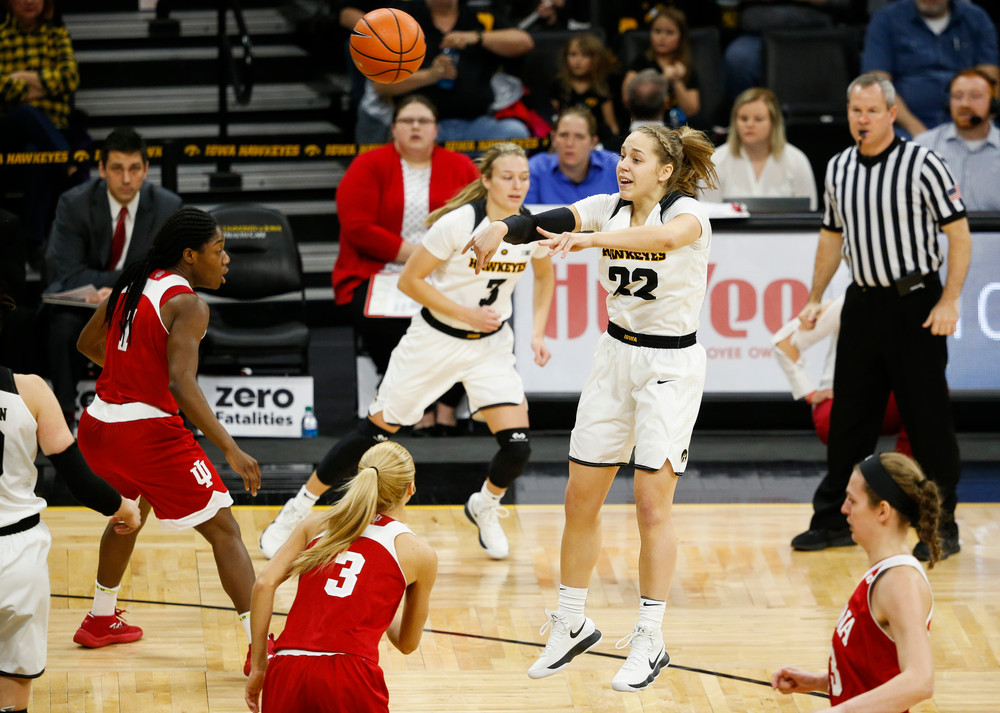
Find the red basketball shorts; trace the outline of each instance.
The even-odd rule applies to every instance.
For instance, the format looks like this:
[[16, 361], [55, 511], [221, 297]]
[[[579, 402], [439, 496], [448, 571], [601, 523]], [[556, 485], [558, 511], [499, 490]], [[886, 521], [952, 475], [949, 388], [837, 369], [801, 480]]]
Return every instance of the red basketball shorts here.
[[156, 516], [166, 529], [181, 529], [196, 526], [211, 519], [222, 508], [232, 506], [233, 500], [213, 465], [178, 415], [110, 423], [98, 420], [85, 411], [80, 421], [78, 435], [80, 449], [91, 468], [125, 497], [135, 498], [140, 495], [150, 503]]
[[266, 713], [300, 713], [307, 710], [311, 713], [388, 713], [388, 693], [381, 669], [375, 664], [361, 657], [348, 654], [318, 655], [276, 655], [270, 662], [266, 672], [262, 694], [262, 710]]

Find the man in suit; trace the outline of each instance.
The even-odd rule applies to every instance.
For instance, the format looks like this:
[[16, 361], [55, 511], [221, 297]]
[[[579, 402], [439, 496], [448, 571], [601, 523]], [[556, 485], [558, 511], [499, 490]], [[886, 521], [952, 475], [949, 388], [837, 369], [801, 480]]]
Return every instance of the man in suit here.
[[[50, 283], [44, 292], [55, 293], [92, 284], [99, 291], [93, 300], [99, 304], [108, 294], [124, 267], [147, 253], [157, 232], [167, 218], [182, 206], [181, 198], [167, 189], [145, 182], [149, 166], [146, 143], [133, 128], [119, 128], [110, 133], [103, 144], [99, 169], [100, 177], [65, 192], [59, 199], [45, 254]], [[86, 363], [75, 349], [76, 341], [91, 312], [83, 307], [53, 307], [50, 312], [49, 339], [50, 370], [55, 393], [68, 419], [75, 413], [76, 381]]]

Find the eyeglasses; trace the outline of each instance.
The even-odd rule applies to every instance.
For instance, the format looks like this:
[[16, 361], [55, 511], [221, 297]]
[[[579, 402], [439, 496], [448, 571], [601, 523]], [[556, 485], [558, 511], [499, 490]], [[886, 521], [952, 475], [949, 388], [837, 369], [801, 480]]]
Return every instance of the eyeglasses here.
[[431, 125], [435, 123], [435, 119], [423, 117], [421, 118], [397, 118], [395, 123], [413, 126], [420, 126], [422, 127]]

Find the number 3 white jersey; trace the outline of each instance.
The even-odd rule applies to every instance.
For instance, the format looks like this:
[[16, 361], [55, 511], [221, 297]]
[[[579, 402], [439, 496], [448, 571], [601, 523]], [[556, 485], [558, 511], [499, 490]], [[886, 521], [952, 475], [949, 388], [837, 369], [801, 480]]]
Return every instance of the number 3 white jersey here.
[[[610, 321], [631, 332], [650, 335], [679, 336], [696, 332], [707, 286], [711, 226], [703, 206], [695, 199], [673, 192], [660, 201], [660, 207], [651, 211], [644, 225], [662, 225], [682, 214], [691, 214], [701, 223], [701, 236], [693, 243], [672, 251], [654, 252], [602, 249], [599, 264], [600, 283], [608, 291], [607, 308]], [[582, 231], [608, 231], [629, 228], [633, 208], [630, 202], [620, 200], [619, 194], [592, 196], [572, 204], [580, 215]]]
[[33, 493], [38, 476], [34, 461], [37, 451], [37, 422], [16, 389], [12, 373], [8, 368], [0, 367], [0, 451], [2, 458], [0, 465], [0, 527], [10, 525], [41, 512], [45, 507], [45, 501]]
[[[469, 307], [490, 306], [499, 313], [501, 321], [509, 319], [512, 313], [512, 293], [514, 285], [524, 274], [531, 259], [548, 256], [548, 250], [536, 243], [515, 246], [503, 241], [490, 261], [481, 271], [479, 275], [475, 275], [475, 256], [472, 250], [462, 254], [462, 250], [473, 234], [485, 228], [491, 222], [485, 213], [485, 201], [477, 201], [460, 207], [444, 215], [431, 227], [421, 243], [435, 258], [445, 261], [428, 276], [428, 283], [457, 303]], [[465, 330], [473, 330], [470, 325], [433, 311], [433, 316], [447, 325]]]

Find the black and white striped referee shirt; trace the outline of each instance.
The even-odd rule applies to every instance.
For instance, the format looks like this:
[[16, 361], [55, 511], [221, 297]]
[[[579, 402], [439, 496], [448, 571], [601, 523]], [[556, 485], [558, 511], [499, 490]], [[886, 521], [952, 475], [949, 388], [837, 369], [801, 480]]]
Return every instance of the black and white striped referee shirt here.
[[966, 216], [966, 210], [958, 187], [945, 161], [931, 149], [898, 138], [879, 156], [861, 156], [856, 146], [845, 150], [829, 160], [825, 180], [825, 207], [822, 228], [844, 235], [843, 253], [851, 270], [854, 282], [861, 286], [892, 286], [895, 280], [918, 270], [922, 275], [935, 272], [942, 266], [943, 258], [938, 235], [942, 226]]

